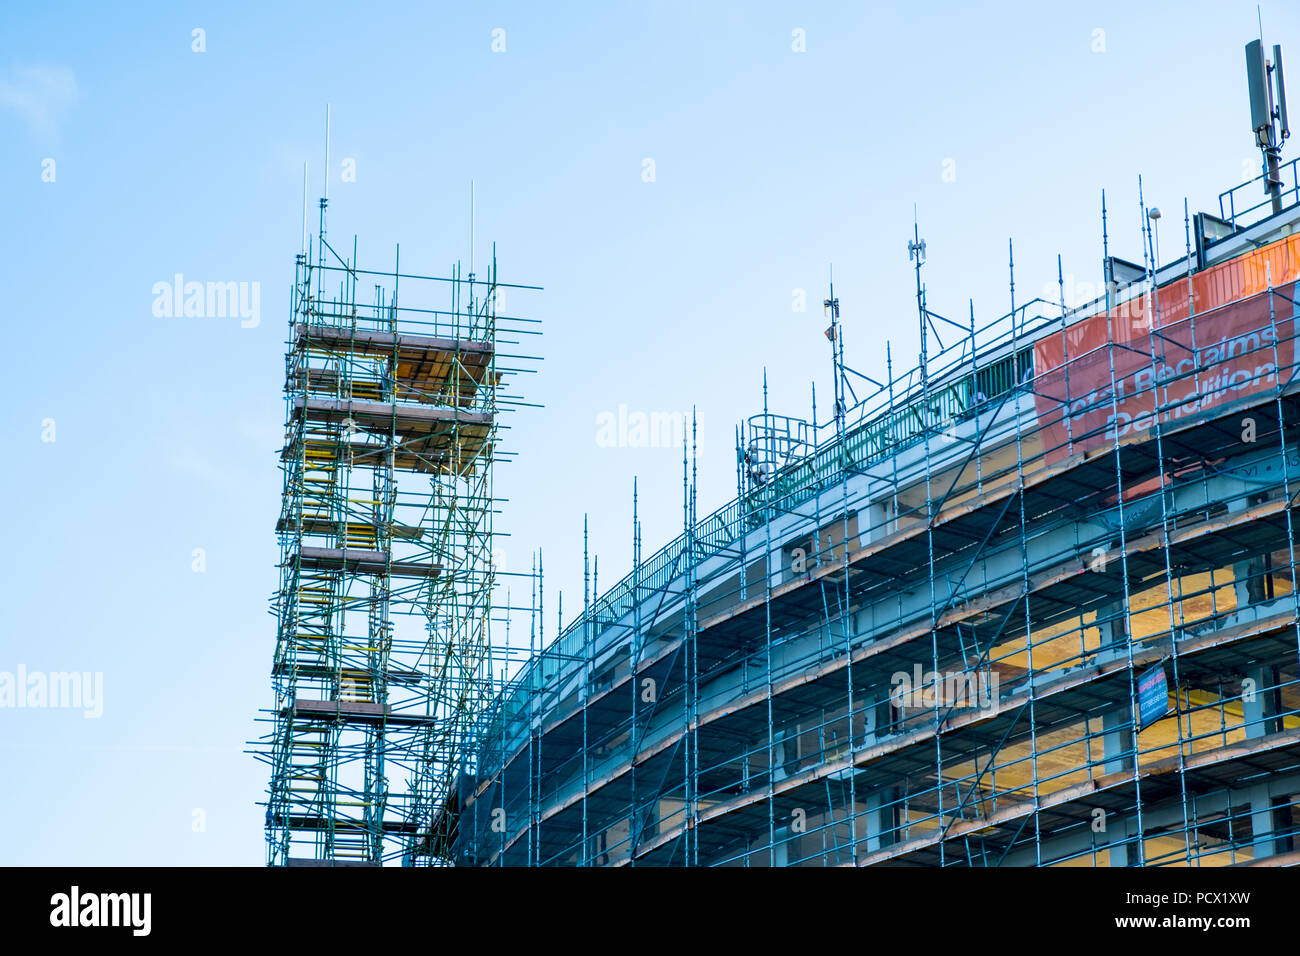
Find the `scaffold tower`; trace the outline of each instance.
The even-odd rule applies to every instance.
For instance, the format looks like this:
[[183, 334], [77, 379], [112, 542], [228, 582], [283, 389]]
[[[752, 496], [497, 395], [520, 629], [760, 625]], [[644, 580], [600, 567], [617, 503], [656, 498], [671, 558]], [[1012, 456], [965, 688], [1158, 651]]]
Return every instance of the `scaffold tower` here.
[[355, 254], [341, 256], [325, 238], [326, 199], [320, 201], [320, 229], [296, 259], [285, 373], [286, 421], [282, 458], [282, 510], [276, 527], [281, 551], [280, 583], [272, 603], [278, 626], [272, 673], [275, 701], [259, 751], [272, 767], [265, 814], [269, 865], [435, 865], [444, 861], [449, 833], [438, 821], [467, 755], [461, 739], [493, 694], [494, 652], [490, 631], [496, 573], [493, 561], [493, 471], [503, 400], [500, 385], [509, 372], [497, 352], [499, 286], [495, 258], [485, 278], [455, 269], [450, 279], [403, 274], [398, 249], [391, 272], [358, 269]]

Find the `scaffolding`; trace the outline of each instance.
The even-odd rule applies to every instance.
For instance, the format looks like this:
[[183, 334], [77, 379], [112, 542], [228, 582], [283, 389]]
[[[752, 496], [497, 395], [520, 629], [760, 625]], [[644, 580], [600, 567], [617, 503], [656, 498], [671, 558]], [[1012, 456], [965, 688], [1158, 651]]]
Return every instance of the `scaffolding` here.
[[275, 702], [257, 753], [271, 765], [265, 817], [269, 865], [435, 865], [445, 863], [452, 832], [444, 824], [458, 775], [473, 772], [467, 735], [496, 692], [497, 670], [509, 667], [509, 645], [491, 641], [491, 620], [513, 610], [494, 596], [501, 577], [494, 557], [494, 470], [505, 413], [521, 403], [501, 386], [508, 375], [526, 370], [528, 357], [501, 350], [532, 330], [529, 321], [497, 313], [506, 289], [532, 289], [498, 282], [495, 249], [486, 278], [454, 268], [451, 279], [402, 273], [399, 246], [390, 272], [358, 268], [355, 238], [350, 256], [341, 256], [325, 238], [326, 199], [320, 201], [320, 229], [296, 258], [285, 369], [286, 427], [280, 461], [283, 478], [282, 509], [276, 528], [281, 551], [280, 583], [272, 604], [278, 627], [272, 674]]
[[522, 669], [479, 717], [472, 738], [475, 768], [447, 799], [458, 820], [448, 857], [459, 865], [1225, 865], [1300, 861], [1300, 594], [1296, 588], [1295, 498], [1300, 492], [1300, 385], [1297, 361], [1300, 193], [1292, 189], [1280, 214], [1239, 201], [1246, 184], [1221, 196], [1217, 232], [1185, 213], [1186, 257], [1158, 265], [1145, 204], [1142, 276], [1075, 310], [1043, 299], [1016, 302], [1013, 257], [1010, 310], [991, 323], [956, 322], [930, 309], [916, 263], [922, 362], [856, 402], [819, 424], [762, 411], [737, 438], [737, 499], [702, 519], [697, 518], [692, 439], [682, 459], [683, 533], [645, 560], [633, 489], [631, 573], [601, 596], [585, 586], [582, 612]]

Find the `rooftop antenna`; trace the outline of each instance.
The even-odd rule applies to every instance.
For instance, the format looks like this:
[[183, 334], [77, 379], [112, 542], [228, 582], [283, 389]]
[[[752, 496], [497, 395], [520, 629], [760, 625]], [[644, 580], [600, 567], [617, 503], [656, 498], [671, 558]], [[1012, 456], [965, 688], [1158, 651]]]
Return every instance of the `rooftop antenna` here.
[[915, 262], [915, 269], [918, 315], [920, 327], [921, 358], [920, 369], [924, 389], [927, 374], [926, 369], [926, 321], [924, 300], [921, 279], [921, 265], [925, 261], [926, 251], [925, 241], [920, 238], [915, 203], [914, 205], [914, 238], [908, 244], [909, 260]]
[[840, 308], [838, 298], [833, 293], [833, 264], [830, 268], [829, 296], [824, 302], [824, 314], [830, 317], [831, 324], [825, 333], [831, 344], [834, 382], [834, 419], [837, 436], [842, 437], [846, 410], [844, 396], [843, 352], [842, 333], [840, 326]]
[[1158, 208], [1148, 208], [1145, 204], [1142, 177], [1139, 173], [1138, 179], [1140, 222], [1140, 235], [1143, 240], [1143, 256], [1148, 288], [1144, 306], [1147, 331], [1154, 332], [1156, 328], [1156, 319], [1158, 308], [1158, 288], [1156, 283], [1154, 246], [1152, 236], [1152, 225], [1161, 217]]
[[1265, 170], [1265, 192], [1271, 197], [1273, 214], [1280, 212], [1282, 207], [1281, 193], [1282, 183], [1279, 171], [1282, 144], [1290, 135], [1283, 73], [1281, 45], [1274, 45], [1272, 62], [1265, 58], [1261, 20], [1261, 38], [1246, 44], [1247, 77], [1252, 129], [1255, 135], [1257, 145], [1263, 153]]
[[326, 113], [325, 144], [325, 159], [323, 181], [323, 200], [328, 201], [328, 195], [329, 163], [330, 139], [330, 104], [327, 104]]
[[1103, 266], [1105, 290], [1106, 310], [1108, 314], [1112, 307], [1112, 287], [1114, 284], [1109, 263], [1106, 197], [1104, 188], [1101, 195], [1101, 215], [1103, 235]]
[[762, 392], [763, 398], [762, 430], [757, 433], [751, 428], [747, 450], [747, 459], [749, 466], [749, 477], [754, 484], [761, 485], [765, 483], [772, 469], [767, 457], [770, 446], [770, 428], [767, 371], [764, 366]]
[[1193, 290], [1193, 265], [1189, 205], [1187, 198], [1185, 196], [1184, 203], [1185, 237], [1186, 253], [1189, 313], [1189, 317], [1195, 316], [1195, 308]]
[[1152, 250], [1153, 274], [1159, 270], [1160, 259], [1159, 254], [1159, 236], [1158, 227], [1159, 221], [1162, 217], [1162, 213], [1158, 206], [1148, 207], [1147, 216], [1150, 224], [1148, 240], [1153, 243]]
[[1009, 264], [1009, 279], [1010, 299], [1013, 327], [1014, 329], [1015, 315], [1016, 310], [1015, 297], [1014, 268], [1014, 253], [1013, 238], [1009, 237], [1008, 242]]
[[322, 295], [325, 257], [324, 253], [326, 230], [326, 210], [328, 202], [330, 119], [330, 104], [326, 105], [325, 156], [323, 182], [323, 194], [319, 202], [319, 218], [317, 252], [320, 268], [318, 274], [318, 297]]
[[472, 317], [476, 313], [477, 305], [474, 287], [475, 279], [475, 262], [474, 251], [476, 236], [476, 184], [472, 178], [471, 183], [470, 234], [469, 265], [468, 277], [469, 289], [469, 302], [467, 316]]
[[303, 171], [303, 186], [302, 219], [301, 254], [305, 258], [307, 251], [307, 216], [308, 194], [308, 164], [305, 160]]

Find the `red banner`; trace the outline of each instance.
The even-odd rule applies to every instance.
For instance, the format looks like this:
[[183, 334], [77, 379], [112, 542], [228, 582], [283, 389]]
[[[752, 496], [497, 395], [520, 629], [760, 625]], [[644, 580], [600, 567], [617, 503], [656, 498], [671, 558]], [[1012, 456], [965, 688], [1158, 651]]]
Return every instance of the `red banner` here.
[[[1118, 439], [1150, 429], [1158, 418], [1162, 425], [1210, 414], [1216, 407], [1276, 387], [1280, 368], [1286, 377], [1294, 364], [1295, 285], [1300, 273], [1300, 235], [1283, 240], [1194, 275], [1190, 283], [1183, 279], [1073, 324], [1034, 343], [1035, 395], [1041, 435], [1048, 461], [1112, 444]], [[1195, 314], [1189, 318], [1189, 301], [1195, 302]]]

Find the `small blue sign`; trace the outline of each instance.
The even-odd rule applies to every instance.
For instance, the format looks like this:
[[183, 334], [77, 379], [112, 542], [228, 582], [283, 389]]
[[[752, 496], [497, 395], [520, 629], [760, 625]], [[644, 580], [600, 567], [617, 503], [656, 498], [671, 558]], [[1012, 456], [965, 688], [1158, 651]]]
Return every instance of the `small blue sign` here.
[[1138, 678], [1139, 729], [1144, 729], [1168, 714], [1168, 682], [1162, 662], [1151, 667]]

